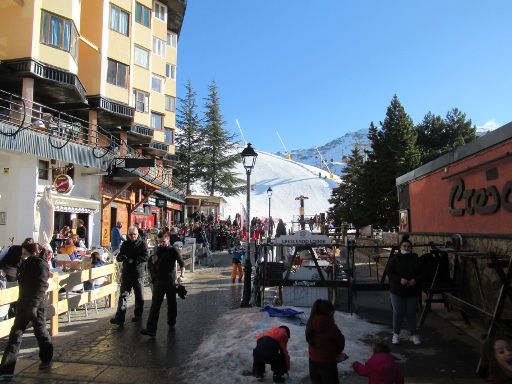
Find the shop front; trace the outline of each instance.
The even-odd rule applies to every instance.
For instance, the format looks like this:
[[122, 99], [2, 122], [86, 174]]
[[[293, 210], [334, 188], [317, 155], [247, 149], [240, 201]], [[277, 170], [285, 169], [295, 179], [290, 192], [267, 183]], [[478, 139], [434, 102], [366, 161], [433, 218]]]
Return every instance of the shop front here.
[[206, 218], [211, 215], [213, 215], [215, 219], [219, 219], [220, 220], [225, 219], [224, 214], [225, 206], [227, 202], [223, 197], [217, 196], [188, 195], [186, 199], [187, 211], [187, 216], [189, 219], [195, 217], [203, 215]]

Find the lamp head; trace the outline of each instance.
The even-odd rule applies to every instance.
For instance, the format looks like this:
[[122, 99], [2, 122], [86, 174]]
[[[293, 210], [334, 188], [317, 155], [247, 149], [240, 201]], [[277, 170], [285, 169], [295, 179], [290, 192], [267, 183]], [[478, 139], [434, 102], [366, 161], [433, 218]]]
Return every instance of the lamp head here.
[[272, 196], [272, 192], [273, 192], [270, 186], [267, 190], [267, 194], [269, 198]]
[[248, 143], [241, 153], [241, 154], [243, 165], [247, 172], [250, 173], [254, 167], [258, 154], [255, 152], [250, 143]]

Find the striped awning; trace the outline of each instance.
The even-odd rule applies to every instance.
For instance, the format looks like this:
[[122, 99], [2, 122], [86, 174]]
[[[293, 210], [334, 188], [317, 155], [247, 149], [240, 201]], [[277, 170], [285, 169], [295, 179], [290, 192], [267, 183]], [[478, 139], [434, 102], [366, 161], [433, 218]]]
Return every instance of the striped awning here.
[[57, 205], [54, 207], [54, 211], [57, 212], [77, 213], [93, 214], [96, 210], [88, 208], [83, 208], [68, 206], [63, 206]]

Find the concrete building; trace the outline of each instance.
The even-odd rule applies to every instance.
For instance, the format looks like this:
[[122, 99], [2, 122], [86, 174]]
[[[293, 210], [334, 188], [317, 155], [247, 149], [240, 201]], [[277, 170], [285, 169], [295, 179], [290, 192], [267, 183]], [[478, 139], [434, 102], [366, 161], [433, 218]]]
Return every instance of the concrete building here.
[[[37, 230], [31, 222], [37, 222], [36, 204], [44, 186], [52, 184], [57, 175], [72, 173], [74, 189], [64, 194], [55, 193], [55, 226], [75, 224], [75, 218], [85, 219], [90, 233], [90, 245], [108, 245], [110, 230], [117, 220], [124, 222], [124, 230], [134, 222], [135, 215], [154, 218], [152, 224], [168, 224], [178, 216], [172, 208], [182, 208], [185, 198], [181, 190], [172, 180], [172, 162], [175, 122], [177, 43], [186, 7], [186, 0], [111, 0], [15, 0], [0, 2], [0, 127], [0, 166], [3, 170], [0, 183], [0, 227], [0, 246], [13, 237], [17, 243]], [[156, 201], [154, 194], [157, 190], [167, 209], [155, 218], [148, 202]], [[124, 159], [153, 159], [145, 168], [125, 166]]]

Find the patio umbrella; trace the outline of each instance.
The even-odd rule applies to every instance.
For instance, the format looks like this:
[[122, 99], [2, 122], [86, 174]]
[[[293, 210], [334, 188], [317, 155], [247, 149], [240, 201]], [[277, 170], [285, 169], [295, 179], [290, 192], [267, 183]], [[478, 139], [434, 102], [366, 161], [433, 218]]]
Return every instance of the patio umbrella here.
[[52, 239], [54, 227], [54, 206], [52, 200], [52, 194], [50, 186], [46, 186], [44, 190], [42, 198], [38, 201], [38, 205], [40, 216], [40, 222], [38, 239], [38, 243], [43, 246], [49, 245], [51, 239]]

